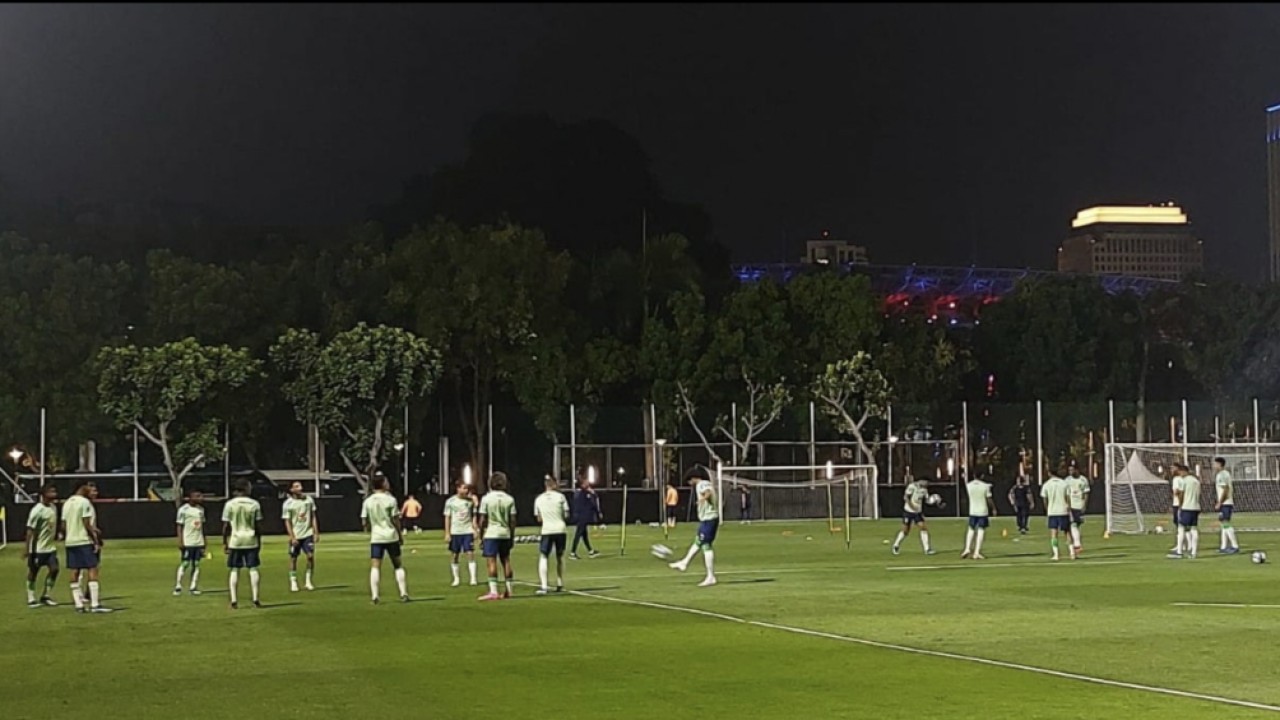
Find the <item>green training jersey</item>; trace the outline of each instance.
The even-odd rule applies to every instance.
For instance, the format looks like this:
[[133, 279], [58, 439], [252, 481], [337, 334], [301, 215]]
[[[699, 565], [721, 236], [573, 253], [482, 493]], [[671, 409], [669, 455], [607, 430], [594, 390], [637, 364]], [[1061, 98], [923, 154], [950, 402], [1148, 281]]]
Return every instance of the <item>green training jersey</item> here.
[[315, 530], [315, 514], [316, 508], [314, 500], [310, 497], [305, 495], [300, 498], [289, 497], [284, 503], [282, 509], [284, 519], [288, 521], [293, 530], [294, 537], [299, 540], [313, 537]]
[[33, 552], [39, 554], [52, 553], [56, 551], [57, 513], [54, 506], [40, 503], [33, 508], [27, 518], [26, 527], [32, 531], [34, 542]]
[[1047, 516], [1065, 516], [1069, 514], [1068, 488], [1066, 480], [1052, 475], [1042, 486], [1041, 497], [1045, 500]]
[[719, 520], [719, 511], [717, 499], [712, 482], [705, 480], [700, 480], [696, 486], [696, 493], [698, 497], [698, 503], [697, 508], [699, 521]]
[[1183, 493], [1181, 505], [1181, 510], [1194, 511], [1201, 511], [1200, 492], [1200, 483], [1198, 478], [1193, 475], [1183, 475], [1179, 480], [1179, 486]]
[[368, 522], [370, 530], [370, 544], [389, 544], [399, 542], [401, 538], [394, 522], [399, 519], [401, 515], [397, 502], [393, 496], [385, 492], [375, 492], [366, 498], [362, 505], [361, 519]]
[[1070, 509], [1081, 511], [1086, 510], [1087, 498], [1090, 488], [1088, 480], [1081, 476], [1069, 476], [1065, 481], [1067, 485], [1069, 505]]
[[515, 501], [510, 495], [502, 491], [493, 490], [486, 494], [481, 501], [478, 512], [480, 516], [485, 516], [489, 519], [482, 539], [512, 539], [512, 530], [516, 513]]
[[205, 523], [205, 509], [188, 503], [181, 506], [177, 512], [176, 523], [182, 530], [182, 546], [191, 548], [204, 547], [206, 543], [204, 527]]
[[913, 514], [918, 514], [923, 512], [923, 508], [928, 496], [928, 492], [927, 485], [917, 482], [912, 482], [907, 486], [904, 496], [904, 502], [905, 512]]
[[475, 505], [469, 496], [465, 498], [455, 494], [445, 502], [443, 514], [449, 524], [449, 531], [451, 535], [465, 535], [474, 534], [474, 527], [473, 523], [475, 511]]
[[65, 546], [69, 548], [89, 545], [93, 544], [93, 539], [85, 527], [86, 518], [90, 527], [96, 527], [96, 512], [91, 501], [83, 496], [78, 494], [66, 499], [63, 508], [63, 520], [66, 526]]
[[260, 503], [252, 498], [240, 496], [227, 501], [223, 508], [222, 521], [230, 525], [230, 535], [227, 545], [228, 549], [237, 550], [260, 548], [260, 540], [257, 530], [257, 523], [262, 522], [263, 516]]
[[535, 516], [542, 520], [541, 534], [562, 534], [566, 532], [566, 526], [569, 513], [569, 503], [563, 494], [557, 491], [546, 491], [535, 500]]
[[1222, 505], [1233, 505], [1233, 483], [1232, 476], [1226, 469], [1217, 472], [1215, 478], [1215, 484], [1217, 491], [1218, 502]]
[[992, 498], [991, 485], [975, 478], [966, 484], [969, 501], [969, 517], [989, 517], [989, 507], [988, 500]]

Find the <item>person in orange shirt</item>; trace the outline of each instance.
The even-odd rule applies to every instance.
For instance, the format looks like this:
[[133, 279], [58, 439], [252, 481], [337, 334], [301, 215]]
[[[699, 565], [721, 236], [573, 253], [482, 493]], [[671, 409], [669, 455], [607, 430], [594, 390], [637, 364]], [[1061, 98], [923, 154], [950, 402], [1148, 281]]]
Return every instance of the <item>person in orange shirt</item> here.
[[675, 528], [679, 506], [679, 493], [674, 481], [670, 479], [667, 485], [665, 498], [666, 512], [666, 523], [668, 528]]
[[404, 524], [406, 530], [410, 528], [416, 533], [420, 533], [419, 519], [422, 511], [422, 505], [413, 494], [410, 494], [404, 503], [401, 512]]

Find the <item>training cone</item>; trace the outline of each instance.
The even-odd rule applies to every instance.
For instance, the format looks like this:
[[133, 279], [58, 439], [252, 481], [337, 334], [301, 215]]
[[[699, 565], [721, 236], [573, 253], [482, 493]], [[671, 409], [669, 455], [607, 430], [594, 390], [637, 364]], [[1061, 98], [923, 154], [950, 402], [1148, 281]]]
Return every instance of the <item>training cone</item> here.
[[1008, 532], [1007, 528], [1003, 528], [1005, 529], [1002, 529], [1002, 533], [1001, 537], [1003, 538], [1007, 538], [1008, 536]]

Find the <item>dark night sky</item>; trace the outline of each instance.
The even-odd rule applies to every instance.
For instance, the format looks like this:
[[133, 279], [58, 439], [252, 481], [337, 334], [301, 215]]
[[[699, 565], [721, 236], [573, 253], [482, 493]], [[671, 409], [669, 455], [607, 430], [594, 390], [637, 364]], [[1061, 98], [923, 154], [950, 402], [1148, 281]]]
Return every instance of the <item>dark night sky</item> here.
[[467, 129], [490, 109], [546, 111], [563, 121], [605, 116], [641, 139], [665, 188], [676, 198], [704, 203], [737, 260], [781, 260], [784, 236], [797, 241], [823, 227], [869, 245], [873, 261], [1048, 266], [1075, 210], [1092, 203], [1178, 201], [1204, 235], [1211, 265], [1260, 279], [1266, 243], [1264, 107], [1280, 100], [1280, 8], [1262, 5], [994, 6], [133, 6], [34, 6], [0, 5], [0, 178], [20, 196], [35, 199], [173, 199], [220, 208], [246, 220], [276, 222], [346, 221], [374, 202], [393, 198], [404, 177], [462, 157]]

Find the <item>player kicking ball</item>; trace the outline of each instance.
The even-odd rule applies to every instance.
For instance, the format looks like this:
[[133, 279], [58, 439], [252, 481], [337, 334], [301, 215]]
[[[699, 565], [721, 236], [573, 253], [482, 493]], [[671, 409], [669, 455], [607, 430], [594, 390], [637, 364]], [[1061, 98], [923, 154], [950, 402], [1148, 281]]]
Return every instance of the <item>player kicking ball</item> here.
[[985, 559], [981, 552], [990, 517], [996, 515], [996, 510], [990, 484], [976, 477], [966, 484], [969, 504], [968, 530], [966, 534], [965, 546], [961, 558], [965, 559], [971, 557], [975, 560]]
[[250, 496], [252, 484], [244, 479], [237, 481], [233, 489], [233, 498], [225, 504], [222, 512], [224, 553], [227, 557], [230, 610], [238, 610], [238, 596], [239, 576], [241, 569], [247, 569], [250, 577], [252, 606], [261, 609], [260, 594], [260, 559], [261, 537], [259, 525], [263, 518], [261, 504]]
[[190, 592], [194, 597], [201, 594], [198, 586], [200, 571], [200, 564], [204, 557], [206, 548], [205, 525], [205, 511], [202, 505], [203, 495], [199, 490], [192, 490], [187, 494], [186, 501], [178, 510], [176, 518], [176, 527], [180, 558], [173, 595], [180, 596], [185, 573], [190, 570]]
[[282, 511], [286, 530], [289, 536], [290, 578], [291, 592], [298, 592], [297, 563], [300, 555], [305, 554], [307, 559], [305, 578], [305, 589], [314, 592], [313, 577], [315, 565], [315, 545], [320, 541], [315, 501], [304, 493], [302, 483], [296, 480], [290, 485], [289, 497], [283, 504]]
[[[58, 530], [57, 510], [54, 505], [58, 495], [56, 486], [49, 484], [41, 489], [40, 502], [30, 512], [27, 518], [23, 557], [28, 567], [26, 589], [28, 608], [36, 608], [43, 606], [55, 607], [59, 604], [50, 597], [59, 573], [56, 545]], [[35, 587], [39, 572], [43, 568], [48, 569], [41, 596], [37, 599]]]
[[904, 510], [902, 527], [893, 544], [892, 551], [894, 555], [899, 555], [901, 543], [910, 533], [911, 526], [918, 523], [920, 537], [923, 550], [926, 555], [932, 555], [936, 554], [931, 545], [929, 532], [923, 509], [928, 499], [928, 480], [924, 478], [919, 478], [907, 486], [904, 495]]
[[475, 511], [476, 505], [470, 491], [470, 486], [460, 480], [456, 486], [456, 494], [445, 502], [443, 510], [445, 530], [445, 544], [451, 554], [452, 587], [458, 587], [460, 583], [459, 563], [460, 557], [464, 552], [467, 556], [471, 587], [477, 585], [477, 569], [474, 548], [475, 524]]
[[536, 592], [537, 596], [549, 594], [548, 578], [550, 554], [554, 551], [556, 559], [556, 592], [562, 592], [564, 588], [564, 557], [567, 541], [566, 531], [569, 506], [567, 499], [558, 489], [558, 482], [549, 475], [545, 481], [545, 492], [536, 499], [534, 509], [536, 520], [541, 523], [539, 570], [540, 587]]
[[[515, 532], [516, 512], [514, 499], [506, 492], [509, 486], [506, 474], [498, 471], [489, 478], [489, 491], [482, 499], [479, 508], [479, 526], [482, 532], [482, 553], [486, 562], [489, 592], [479, 597], [479, 601], [494, 601], [511, 597], [513, 590], [513, 573], [510, 557]], [[500, 564], [505, 575], [505, 589], [501, 595], [498, 591], [498, 572]]]
[[369, 581], [373, 605], [380, 604], [380, 581], [383, 557], [389, 558], [393, 566], [401, 602], [408, 603], [410, 599], [407, 590], [407, 576], [401, 560], [402, 530], [399, 505], [389, 491], [389, 481], [384, 475], [376, 475], [371, 482], [373, 491], [362, 503], [361, 518], [364, 531], [370, 533], [370, 551], [371, 565]]
[[708, 472], [705, 468], [695, 467], [686, 474], [686, 481], [694, 485], [694, 492], [697, 499], [697, 504], [699, 524], [695, 540], [684, 559], [670, 564], [671, 568], [682, 572], [686, 571], [693, 557], [701, 550], [703, 554], [706, 571], [706, 576], [698, 587], [708, 587], [717, 584], [714, 568], [715, 555], [713, 546], [718, 530], [720, 520], [718, 500]]

